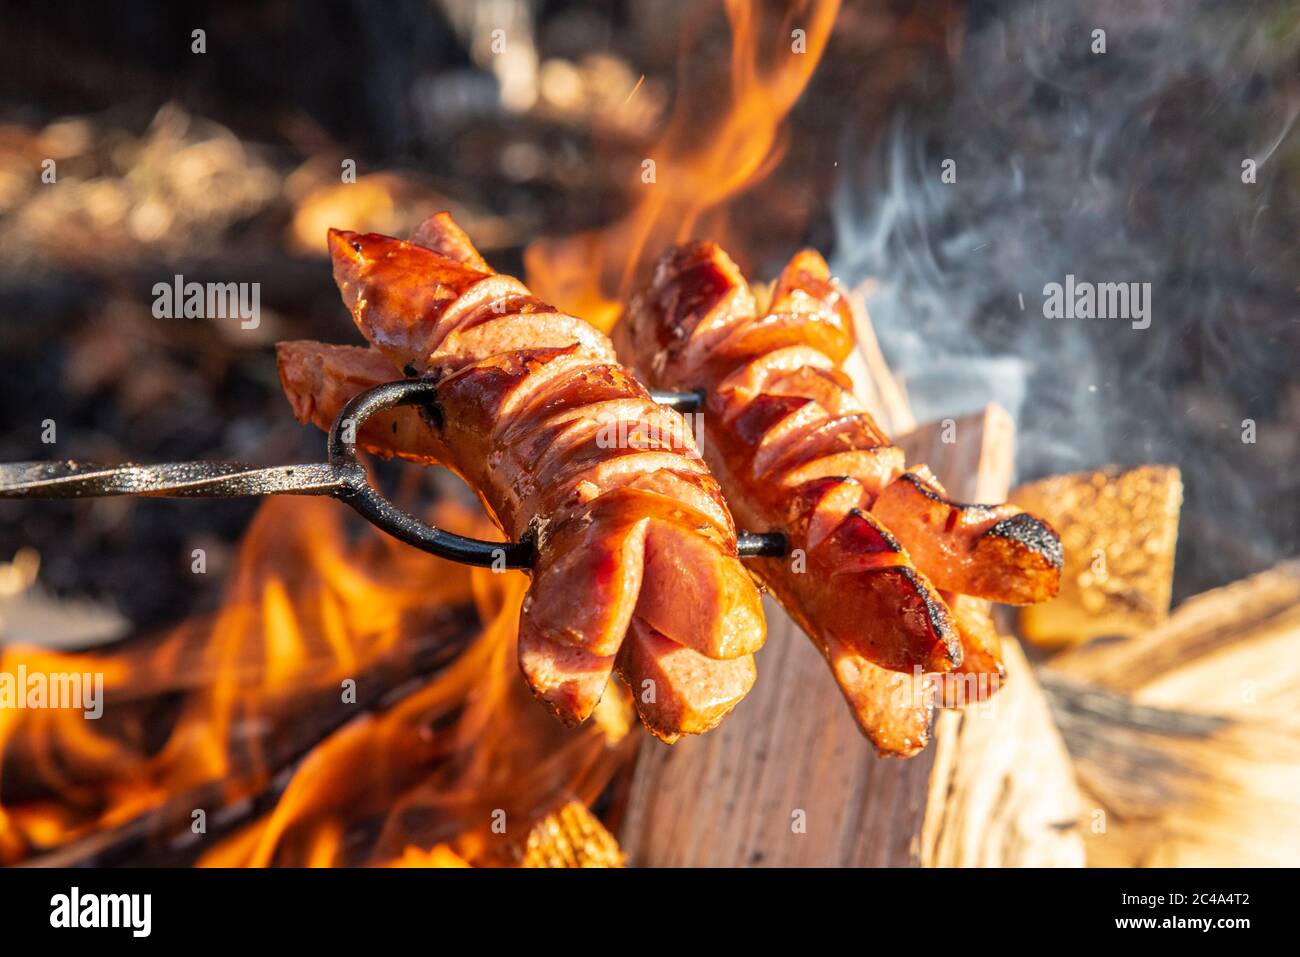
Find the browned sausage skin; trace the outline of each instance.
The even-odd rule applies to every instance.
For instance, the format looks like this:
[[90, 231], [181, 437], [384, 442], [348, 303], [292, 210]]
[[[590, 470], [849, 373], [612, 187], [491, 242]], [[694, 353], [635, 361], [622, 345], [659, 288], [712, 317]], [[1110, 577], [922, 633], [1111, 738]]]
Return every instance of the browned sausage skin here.
[[756, 586], [736, 555], [735, 525], [680, 416], [655, 404], [642, 385], [617, 363], [607, 338], [582, 320], [560, 313], [531, 295], [520, 281], [494, 273], [449, 216], [441, 213], [419, 226], [410, 243], [378, 235], [330, 231], [330, 246], [337, 286], [372, 349], [294, 342], [279, 345], [281, 381], [299, 419], [326, 428], [347, 400], [368, 387], [404, 374], [430, 376], [440, 383], [431, 415], [403, 408], [372, 419], [358, 439], [370, 451], [445, 465], [467, 479], [507, 537], [536, 536], [538, 554], [519, 627], [519, 665], [534, 691], [565, 723], [579, 723], [591, 713], [616, 665], [634, 687], [651, 684], [634, 698], [648, 728], [667, 740], [714, 727], [754, 683], [753, 655], [766, 635]]
[[743, 528], [784, 531], [792, 548], [791, 557], [760, 559], [753, 564], [770, 589], [820, 648], [864, 731], [882, 753], [911, 755], [926, 744], [932, 700], [929, 675], [974, 667], [1000, 669], [1000, 649], [993, 646], [978, 602], [955, 615], [938, 588], [1001, 601], [1037, 601], [1056, 593], [1060, 566], [1060, 543], [1047, 525], [1008, 506], [963, 506], [950, 502], [925, 468], [906, 472], [904, 460], [856, 397], [840, 364], [854, 348], [853, 320], [847, 302], [820, 255], [809, 250], [797, 254], [778, 279], [763, 310], [732, 260], [713, 243], [695, 243], [672, 250], [661, 259], [647, 288], [633, 300], [613, 336], [620, 354], [655, 388], [702, 390], [706, 398], [704, 455]]

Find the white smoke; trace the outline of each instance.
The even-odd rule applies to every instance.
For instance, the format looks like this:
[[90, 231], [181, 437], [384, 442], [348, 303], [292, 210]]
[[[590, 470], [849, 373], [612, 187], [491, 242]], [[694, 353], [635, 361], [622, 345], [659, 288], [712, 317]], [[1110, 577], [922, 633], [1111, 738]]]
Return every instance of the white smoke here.
[[[1240, 421], [1253, 414], [1273, 432], [1297, 428], [1286, 397], [1295, 392], [1295, 190], [1280, 174], [1296, 162], [1295, 107], [1285, 83], [1266, 83], [1268, 76], [1285, 77], [1300, 40], [1275, 26], [1284, 4], [1055, 2], [972, 3], [952, 60], [923, 86], [952, 92], [898, 107], [888, 128], [871, 143], [846, 133], [832, 213], [835, 230], [834, 269], [849, 284], [872, 282], [868, 306], [885, 357], [903, 377], [919, 420], [957, 414], [996, 400], [1017, 416], [1021, 478], [1119, 463], [1170, 462], [1181, 466], [1188, 486], [1180, 561], [1199, 587], [1242, 575], [1296, 549], [1297, 470], [1271, 468], [1259, 446], [1242, 447]], [[1069, 275], [1090, 283], [1151, 282], [1151, 327], [1137, 330], [1127, 321], [1044, 318], [1044, 287]], [[1242, 183], [1242, 160], [1254, 157], [1259, 181]], [[1106, 29], [1106, 53], [1092, 51], [1093, 30]], [[1262, 506], [1278, 500], [1290, 509], [1283, 516]], [[944, 183], [945, 160], [956, 178]]]

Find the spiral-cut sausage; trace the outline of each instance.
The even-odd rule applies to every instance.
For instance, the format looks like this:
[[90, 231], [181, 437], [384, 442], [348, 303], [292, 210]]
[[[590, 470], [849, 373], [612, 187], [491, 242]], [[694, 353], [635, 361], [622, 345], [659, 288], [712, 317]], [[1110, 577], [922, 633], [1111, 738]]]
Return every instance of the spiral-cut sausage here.
[[791, 556], [754, 563], [762, 578], [825, 655], [863, 730], [883, 753], [914, 754], [927, 741], [934, 675], [976, 667], [1000, 670], [999, 649], [982, 605], [963, 603], [957, 616], [937, 589], [1011, 602], [1037, 601], [1055, 593], [1060, 569], [1060, 543], [1047, 525], [1010, 507], [963, 506], [949, 501], [925, 468], [906, 471], [901, 450], [893, 446], [852, 392], [852, 384], [839, 366], [854, 347], [852, 313], [822, 258], [812, 250], [798, 253], [779, 277], [763, 310], [733, 263], [714, 243], [695, 243], [671, 251], [659, 262], [649, 287], [633, 300], [613, 336], [620, 353], [656, 388], [703, 390], [706, 400], [704, 453], [739, 522], [748, 529], [784, 531], [791, 543]]
[[280, 378], [299, 418], [326, 428], [350, 396], [400, 373], [437, 380], [436, 402], [427, 410], [401, 409], [371, 419], [357, 441], [373, 451], [446, 465], [466, 479], [508, 537], [534, 536], [538, 552], [519, 625], [519, 662], [532, 689], [564, 722], [577, 723], [589, 716], [616, 666], [632, 686], [644, 724], [664, 739], [712, 729], [751, 687], [756, 673], [752, 657], [766, 635], [756, 586], [738, 558], [732, 518], [680, 415], [655, 404], [641, 384], [616, 362], [609, 342], [598, 330], [541, 302], [518, 280], [493, 273], [451, 218], [442, 213], [421, 224], [410, 243], [378, 235], [330, 231], [335, 280], [371, 350], [306, 342], [280, 344]]

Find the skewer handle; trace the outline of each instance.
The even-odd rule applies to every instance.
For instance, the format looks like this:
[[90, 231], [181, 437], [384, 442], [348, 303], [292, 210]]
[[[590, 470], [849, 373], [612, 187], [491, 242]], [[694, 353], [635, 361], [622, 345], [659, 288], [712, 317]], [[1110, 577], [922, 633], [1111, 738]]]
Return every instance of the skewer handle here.
[[331, 466], [322, 463], [269, 467], [205, 461], [140, 465], [129, 463], [111, 466], [73, 461], [0, 463], [0, 498], [77, 498], [131, 495], [157, 497], [236, 497], [284, 494], [316, 495], [333, 494], [342, 481]]
[[[303, 495], [330, 495], [348, 504], [374, 525], [398, 539], [437, 556], [465, 564], [496, 568], [530, 568], [535, 556], [535, 544], [527, 539], [517, 542], [492, 542], [453, 534], [410, 515], [385, 498], [369, 481], [369, 476], [358, 459], [354, 438], [370, 415], [400, 406], [429, 404], [436, 396], [436, 382], [426, 379], [411, 379], [382, 384], [356, 396], [343, 407], [328, 433], [328, 462], [262, 468], [235, 463], [203, 462], [108, 466], [73, 461], [0, 464], [0, 498], [79, 498], [129, 495], [188, 498], [260, 496], [278, 494]], [[788, 545], [782, 533], [740, 532], [737, 543], [740, 557], [784, 555]], [[699, 393], [652, 393], [657, 401], [681, 411], [695, 411], [703, 404]]]

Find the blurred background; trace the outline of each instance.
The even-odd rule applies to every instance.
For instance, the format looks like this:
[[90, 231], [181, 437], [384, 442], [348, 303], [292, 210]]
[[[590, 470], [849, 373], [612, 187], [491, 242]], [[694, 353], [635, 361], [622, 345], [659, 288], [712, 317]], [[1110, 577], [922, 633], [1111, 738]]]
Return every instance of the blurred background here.
[[[792, 81], [788, 123], [773, 115], [758, 143], [724, 124], [717, 91], [734, 76], [729, 24], [721, 3], [430, 0], [163, 4], [62, 4], [9, 0], [0, 42], [0, 460], [76, 457], [105, 462], [213, 458], [269, 463], [320, 458], [323, 437], [294, 423], [277, 383], [273, 342], [289, 338], [357, 341], [329, 274], [323, 239], [329, 225], [400, 234], [431, 212], [450, 208], [491, 261], [570, 309], [608, 309], [681, 230], [721, 241], [755, 279], [768, 275], [799, 245], [821, 248], [847, 283], [862, 287], [886, 357], [904, 380], [920, 418], [954, 415], [997, 399], [1018, 417], [1020, 479], [1116, 463], [1178, 464], [1186, 484], [1174, 599], [1239, 578], [1300, 552], [1300, 324], [1300, 136], [1300, 8], [1293, 1], [844, 2], [806, 89]], [[88, 629], [150, 628], [215, 606], [234, 548], [256, 508], [253, 502], [116, 501], [0, 505], [0, 562], [38, 554], [44, 595], [94, 601]], [[1042, 318], [1043, 286], [1069, 275], [1095, 282], [1151, 282], [1151, 325]], [[262, 323], [154, 319], [152, 285], [180, 273], [189, 281], [260, 282]], [[671, 204], [581, 284], [570, 275], [581, 237], [625, 221], [654, 191], [699, 196], [685, 218]], [[758, 4], [782, 30], [758, 40], [780, 46], [812, 11], [799, 5]], [[205, 548], [209, 574], [190, 574], [193, 548]], [[657, 183], [643, 182], [644, 159], [657, 160]], [[57, 445], [41, 443], [45, 420], [56, 423]], [[955, 161], [956, 182], [941, 181], [944, 160]], [[54, 160], [56, 182], [42, 182], [43, 161]], [[1242, 442], [1245, 419], [1255, 422], [1255, 442]], [[674, 163], [711, 147], [707, 162]], [[47, 627], [29, 608], [26, 630]]]

